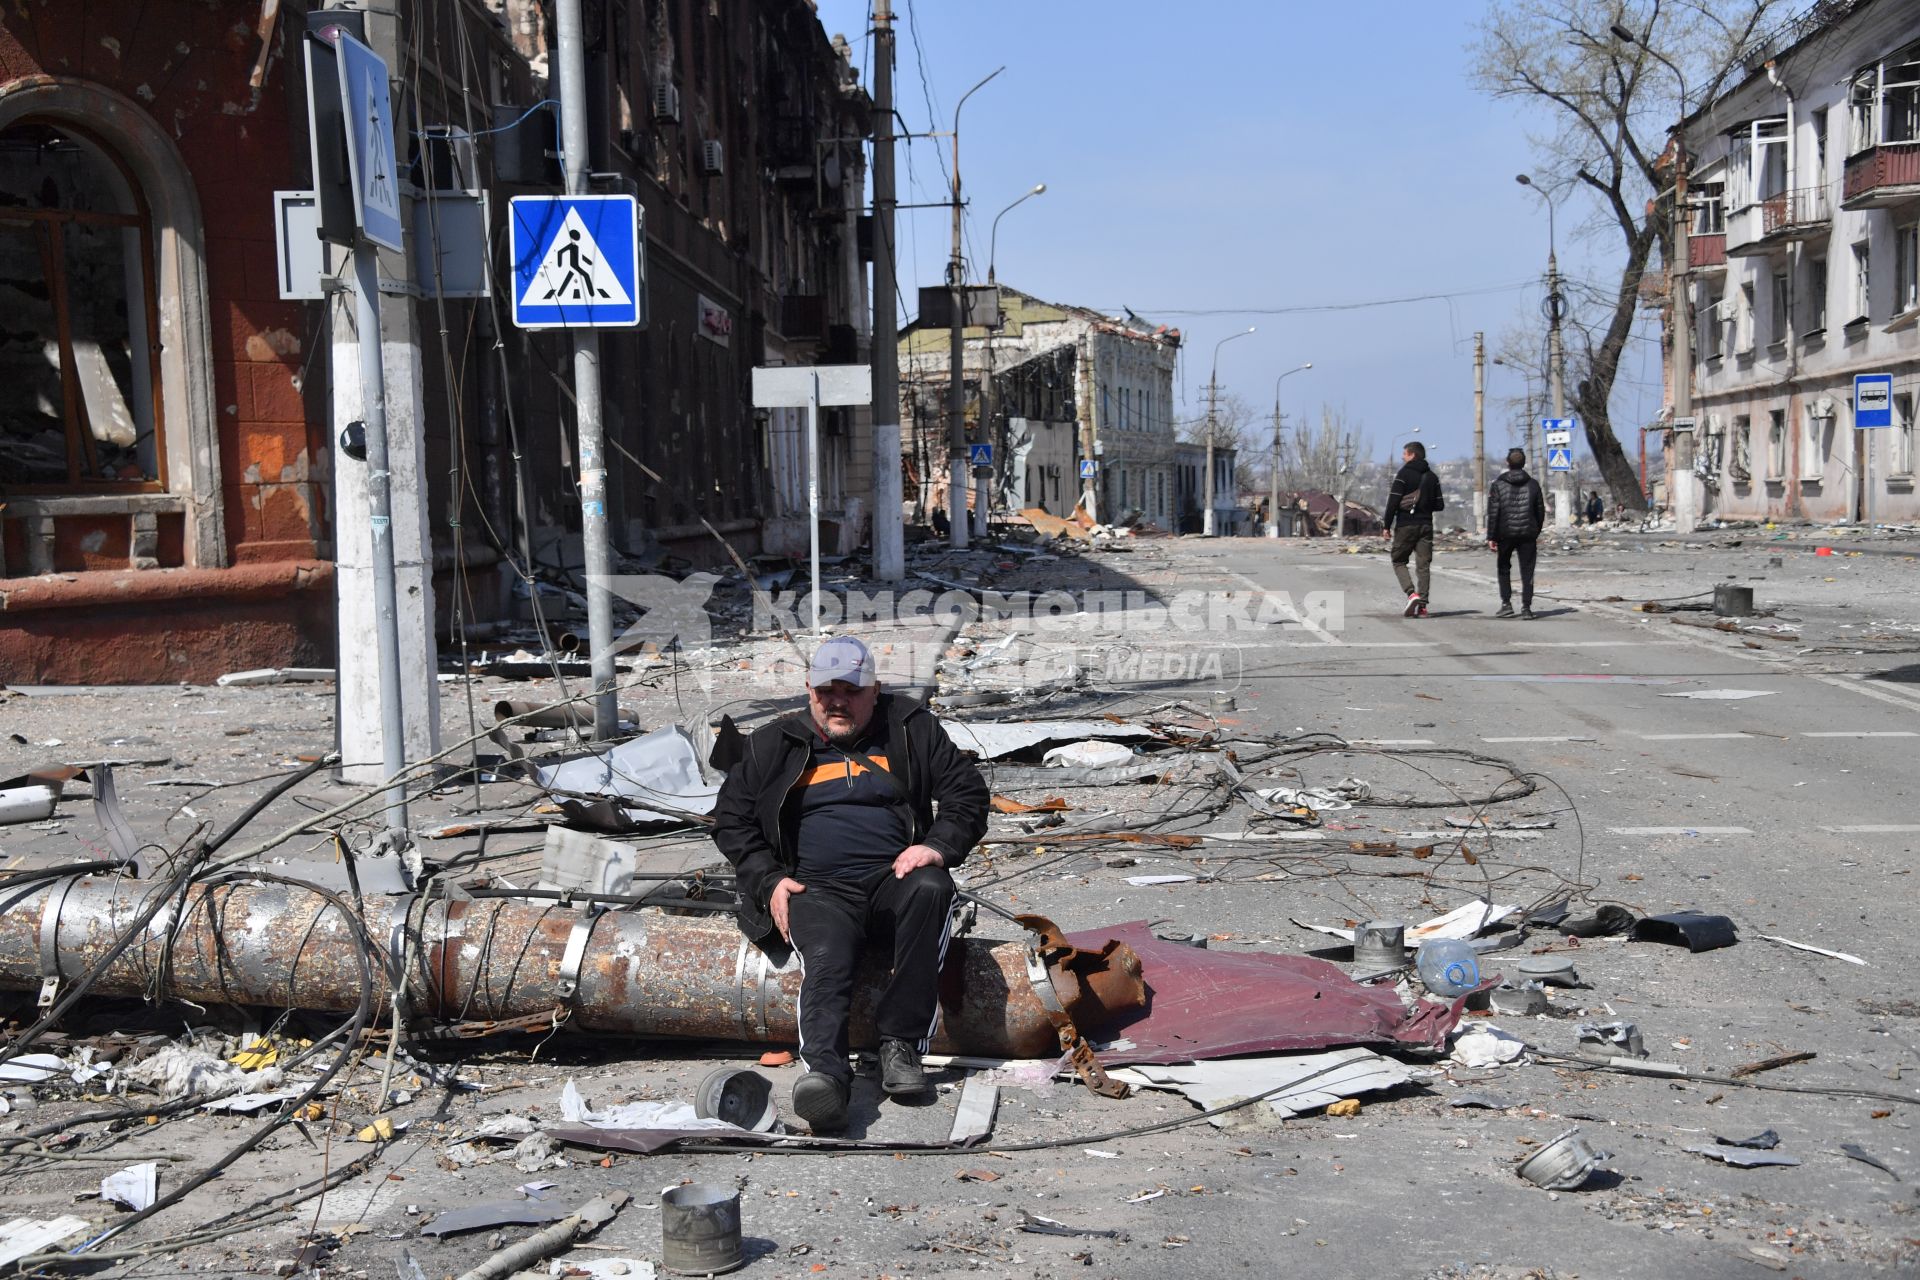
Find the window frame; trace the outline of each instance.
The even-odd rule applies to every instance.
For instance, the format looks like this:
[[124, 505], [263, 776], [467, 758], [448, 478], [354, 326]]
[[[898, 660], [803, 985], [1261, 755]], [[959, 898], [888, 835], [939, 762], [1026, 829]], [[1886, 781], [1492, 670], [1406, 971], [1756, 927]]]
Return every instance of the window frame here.
[[1822, 254], [1808, 257], [1808, 284], [1806, 297], [1807, 325], [1802, 338], [1823, 333], [1826, 327], [1828, 302], [1827, 295], [1830, 282], [1828, 257]]
[[1819, 416], [1814, 407], [1810, 405], [1805, 413], [1801, 438], [1799, 477], [1803, 482], [1817, 483], [1823, 480], [1829, 442], [1827, 436], [1834, 418]]
[[1887, 479], [1912, 481], [1913, 475], [1914, 451], [1914, 394], [1910, 392], [1895, 393], [1892, 399], [1893, 423], [1890, 433]]
[[1920, 308], [1920, 221], [1910, 221], [1893, 227], [1895, 255], [1893, 316], [1901, 316]]
[[1781, 269], [1770, 273], [1769, 287], [1770, 315], [1770, 343], [1774, 345], [1785, 344], [1789, 335], [1789, 311], [1791, 296], [1788, 270], [1783, 265]]
[[1737, 415], [1734, 419], [1732, 434], [1733, 443], [1728, 455], [1727, 472], [1731, 478], [1740, 483], [1750, 483], [1752, 479], [1752, 421], [1750, 415]]
[[1769, 483], [1785, 483], [1787, 467], [1787, 428], [1784, 409], [1769, 410], [1767, 454], [1767, 470], [1765, 478]]
[[1850, 246], [1853, 270], [1850, 285], [1850, 304], [1856, 315], [1846, 323], [1848, 328], [1871, 323], [1871, 242], [1867, 239], [1860, 239]]

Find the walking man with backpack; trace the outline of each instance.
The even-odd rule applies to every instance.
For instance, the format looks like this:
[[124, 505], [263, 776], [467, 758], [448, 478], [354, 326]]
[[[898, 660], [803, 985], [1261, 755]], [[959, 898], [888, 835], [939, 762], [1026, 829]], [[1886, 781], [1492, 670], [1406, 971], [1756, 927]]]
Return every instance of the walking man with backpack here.
[[1538, 538], [1545, 522], [1545, 504], [1540, 484], [1525, 471], [1526, 454], [1520, 448], [1511, 448], [1507, 456], [1508, 469], [1490, 485], [1486, 506], [1489, 549], [1498, 552], [1498, 580], [1501, 602], [1496, 617], [1512, 618], [1511, 562], [1517, 552], [1521, 574], [1522, 604], [1519, 616], [1531, 621], [1535, 616], [1531, 608]]
[[[1433, 515], [1446, 507], [1437, 475], [1426, 462], [1424, 443], [1412, 440], [1403, 449], [1404, 464], [1392, 482], [1384, 507], [1383, 534], [1391, 539], [1390, 559], [1397, 579], [1407, 598], [1403, 617], [1426, 617], [1428, 612], [1433, 548]], [[1407, 564], [1411, 558], [1417, 571], [1417, 583]]]

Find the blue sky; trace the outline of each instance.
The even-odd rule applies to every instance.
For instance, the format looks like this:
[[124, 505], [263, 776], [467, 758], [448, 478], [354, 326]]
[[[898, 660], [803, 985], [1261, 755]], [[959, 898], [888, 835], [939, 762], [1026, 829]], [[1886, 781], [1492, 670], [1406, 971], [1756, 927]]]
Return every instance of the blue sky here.
[[[898, 0], [897, 108], [915, 132], [929, 129], [928, 94], [946, 132], [957, 97], [1000, 64], [1007, 69], [968, 100], [960, 124], [973, 276], [984, 281], [992, 216], [1038, 181], [1050, 188], [1000, 222], [998, 279], [1044, 298], [1116, 311], [1123, 305], [1188, 337], [1175, 408], [1198, 413], [1216, 340], [1254, 324], [1259, 331], [1220, 350], [1220, 383], [1269, 413], [1277, 374], [1311, 359], [1315, 368], [1285, 382], [1286, 413], [1344, 404], [1381, 457], [1413, 424], [1441, 457], [1471, 453], [1473, 331], [1495, 338], [1539, 304], [1548, 230], [1542, 203], [1512, 180], [1533, 164], [1526, 132], [1549, 124], [1535, 109], [1488, 99], [1469, 84], [1466, 66], [1478, 5], [1387, 0], [1337, 6], [1233, 2], [1183, 6], [1127, 0]], [[902, 297], [942, 278], [949, 236], [945, 210], [922, 210], [901, 215]], [[1621, 428], [1647, 420], [1661, 405], [1657, 348], [1637, 341], [1624, 367], [1614, 412]], [[945, 139], [915, 142], [899, 166], [902, 202], [945, 199]], [[856, 62], [870, 74], [866, 0], [819, 0], [822, 24], [855, 42]], [[1558, 220], [1562, 269], [1609, 276], [1612, 269], [1571, 234], [1583, 211], [1564, 206]], [[1506, 445], [1509, 423], [1495, 398], [1522, 393], [1518, 377], [1489, 365], [1488, 446]], [[1438, 293], [1471, 296], [1318, 314], [1260, 315], [1257, 310], [1360, 302]]]

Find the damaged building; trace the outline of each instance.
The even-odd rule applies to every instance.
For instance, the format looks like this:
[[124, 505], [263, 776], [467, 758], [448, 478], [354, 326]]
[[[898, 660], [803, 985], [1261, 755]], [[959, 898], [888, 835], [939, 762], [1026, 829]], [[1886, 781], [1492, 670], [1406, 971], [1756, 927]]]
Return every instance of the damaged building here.
[[[1915, 487], [1914, 414], [1920, 387], [1920, 41], [1920, 5], [1906, 0], [1856, 0], [1821, 6], [1747, 56], [1745, 77], [1685, 121], [1690, 211], [1688, 300], [1693, 343], [1691, 376], [1697, 439], [1694, 468], [1704, 486], [1708, 518], [1909, 521], [1920, 516]], [[1892, 374], [1891, 428], [1857, 429], [1852, 388], [1856, 374]]]
[[[19, 683], [201, 682], [234, 668], [329, 665], [336, 652], [336, 593], [364, 563], [364, 496], [333, 443], [358, 406], [343, 294], [289, 296], [274, 193], [312, 188], [303, 41], [318, 21], [345, 23], [388, 63], [410, 253], [384, 255], [381, 270], [402, 608], [433, 670], [431, 634], [511, 615], [533, 579], [577, 586], [580, 518], [565, 337], [513, 330], [502, 288], [477, 298], [438, 288], [449, 210], [484, 196], [494, 280], [503, 279], [508, 200], [558, 189], [557, 123], [546, 78], [550, 8], [531, 0], [409, 0], [364, 11], [271, 0], [23, 0], [0, 16], [0, 378], [21, 392], [0, 405], [0, 675]], [[804, 439], [795, 414], [753, 410], [749, 375], [756, 364], [862, 362], [868, 345], [865, 267], [858, 234], [870, 109], [846, 54], [803, 0], [729, 0], [709, 5], [607, 0], [584, 5], [594, 190], [636, 195], [645, 213], [647, 325], [605, 338], [609, 498], [616, 550], [640, 563], [722, 557], [708, 525], [747, 550], [804, 541]], [[828, 516], [858, 529], [871, 480], [865, 415], [835, 414], [822, 445], [822, 503]]]
[[[1133, 317], [1112, 318], [1082, 307], [1051, 303], [1002, 284], [993, 286], [999, 324], [971, 324], [963, 330], [967, 439], [995, 445], [991, 508], [1007, 512], [1037, 507], [1055, 515], [1068, 515], [1085, 492], [1079, 463], [1095, 460], [1093, 516], [1103, 522], [1173, 529], [1181, 508], [1173, 400], [1173, 373], [1182, 338], [1178, 330], [1149, 326]], [[903, 330], [900, 351], [904, 460], [918, 484], [909, 483], [907, 496], [918, 516], [946, 506], [948, 444], [949, 329], [925, 316]]]

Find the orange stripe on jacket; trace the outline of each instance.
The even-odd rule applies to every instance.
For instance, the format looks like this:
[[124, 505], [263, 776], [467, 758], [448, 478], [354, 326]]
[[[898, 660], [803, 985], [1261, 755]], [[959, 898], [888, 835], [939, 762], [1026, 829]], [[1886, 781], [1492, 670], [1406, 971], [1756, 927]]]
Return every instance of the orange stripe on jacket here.
[[[816, 765], [801, 776], [800, 784], [810, 786], [830, 781], [846, 780], [869, 771], [861, 762], [844, 760]], [[872, 758], [883, 769], [890, 772], [890, 765], [885, 756]]]

